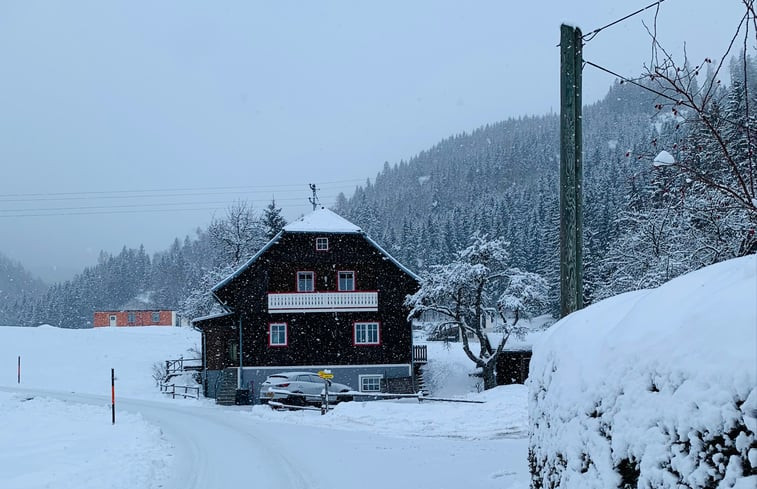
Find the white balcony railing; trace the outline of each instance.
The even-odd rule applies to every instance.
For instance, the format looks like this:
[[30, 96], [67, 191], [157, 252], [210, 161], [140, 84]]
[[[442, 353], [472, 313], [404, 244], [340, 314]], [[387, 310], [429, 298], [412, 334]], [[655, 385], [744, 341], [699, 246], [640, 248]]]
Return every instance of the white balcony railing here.
[[310, 292], [308, 293], [268, 293], [268, 307], [269, 313], [332, 312], [347, 312], [378, 311], [378, 292]]

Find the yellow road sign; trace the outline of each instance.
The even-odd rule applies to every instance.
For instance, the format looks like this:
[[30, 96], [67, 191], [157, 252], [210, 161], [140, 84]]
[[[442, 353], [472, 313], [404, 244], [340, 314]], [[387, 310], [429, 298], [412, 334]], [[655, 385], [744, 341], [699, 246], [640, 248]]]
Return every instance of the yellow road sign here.
[[328, 371], [319, 371], [318, 373], [319, 377], [323, 378], [324, 379], [333, 379], [334, 375]]

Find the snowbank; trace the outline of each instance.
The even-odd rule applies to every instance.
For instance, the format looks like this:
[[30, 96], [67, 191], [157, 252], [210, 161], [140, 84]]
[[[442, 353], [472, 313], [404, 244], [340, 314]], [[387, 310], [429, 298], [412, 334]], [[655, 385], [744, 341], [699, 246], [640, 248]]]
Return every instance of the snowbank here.
[[634, 487], [647, 488], [706, 488], [754, 487], [757, 482], [757, 445], [755, 441], [757, 393], [757, 256], [749, 256], [717, 264], [678, 278], [654, 290], [633, 292], [610, 298], [567, 317], [555, 325], [535, 347], [529, 382], [530, 462], [534, 487], [591, 488]]
[[45, 389], [93, 394], [110, 394], [110, 369], [115, 368], [117, 394], [121, 396], [148, 398], [161, 396], [152, 378], [152, 371], [154, 363], [181, 357], [188, 358], [200, 356], [188, 350], [199, 347], [200, 337], [198, 332], [188, 328], [154, 326], [150, 327], [75, 329], [65, 329], [48, 326], [41, 326], [37, 328], [0, 327], [0, 386], [17, 386], [17, 357], [21, 356], [22, 367], [20, 387]]
[[419, 402], [415, 399], [392, 400], [340, 403], [326, 417], [315, 411], [275, 411], [265, 405], [255, 405], [250, 413], [255, 417], [271, 421], [320, 426], [353, 431], [366, 431], [390, 436], [409, 437], [444, 437], [471, 440], [491, 440], [509, 438], [525, 438], [528, 431], [526, 404], [527, 390], [523, 385], [509, 385], [466, 396], [465, 399], [484, 401], [485, 403], [461, 403], [430, 401]]
[[104, 488], [114, 489], [151, 488], [163, 487], [172, 466], [172, 458], [166, 456], [171, 447], [162, 437], [159, 429], [146, 423], [139, 415], [119, 411], [117, 423], [112, 426], [110, 410], [107, 406], [93, 406], [0, 392], [0, 412], [2, 416], [0, 442], [0, 485], [5, 488], [38, 488], [49, 487], [59, 489]]

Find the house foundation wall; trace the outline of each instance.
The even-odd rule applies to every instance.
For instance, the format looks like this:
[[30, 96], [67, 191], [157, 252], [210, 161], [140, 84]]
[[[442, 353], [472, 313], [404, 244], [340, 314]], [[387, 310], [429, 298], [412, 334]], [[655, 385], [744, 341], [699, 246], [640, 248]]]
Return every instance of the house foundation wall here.
[[[317, 373], [319, 371], [329, 369], [334, 376], [333, 382], [345, 384], [357, 391], [360, 389], [360, 375], [381, 375], [383, 380], [409, 377], [413, 376], [411, 364], [388, 364], [386, 365], [374, 365], [346, 366], [342, 365], [332, 366], [327, 365], [319, 366], [256, 367], [243, 367], [242, 372], [242, 388], [251, 390], [251, 399], [254, 404], [258, 404], [260, 396], [260, 387], [267, 377], [276, 373], [302, 371]], [[221, 370], [207, 370], [206, 375], [206, 397], [215, 398], [220, 382]]]

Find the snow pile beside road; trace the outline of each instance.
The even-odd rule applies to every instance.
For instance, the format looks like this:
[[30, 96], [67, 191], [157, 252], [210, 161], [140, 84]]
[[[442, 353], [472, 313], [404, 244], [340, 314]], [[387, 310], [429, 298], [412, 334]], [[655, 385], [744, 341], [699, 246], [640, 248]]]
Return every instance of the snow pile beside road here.
[[535, 348], [529, 381], [530, 457], [535, 485], [546, 488], [611, 488], [615, 487], [694, 488], [754, 487], [757, 482], [757, 418], [757, 294], [757, 255], [716, 264], [676, 279], [656, 289], [629, 293], [608, 299], [569, 316], [553, 327]]
[[512, 438], [525, 438], [528, 432], [527, 403], [527, 389], [521, 385], [508, 385], [464, 397], [469, 400], [486, 401], [482, 403], [463, 403], [432, 401], [420, 402], [416, 399], [389, 400], [360, 402], [356, 401], [338, 404], [326, 417], [315, 411], [274, 411], [269, 406], [259, 405], [253, 407], [251, 415], [272, 421], [313, 425], [353, 431], [367, 431], [384, 435], [406, 437], [447, 437], [474, 440]]
[[125, 328], [63, 329], [50, 326], [41, 326], [37, 328], [0, 327], [0, 386], [16, 387], [17, 383], [17, 357], [21, 355], [22, 367], [20, 387], [93, 394], [110, 394], [111, 368], [115, 368], [117, 396], [149, 398], [161, 396], [152, 378], [152, 371], [154, 363], [181, 357], [187, 358], [200, 356], [188, 350], [199, 347], [200, 337], [198, 332], [188, 328], [154, 326]]
[[69, 403], [57, 400], [0, 392], [0, 412], [2, 416], [0, 435], [0, 471], [2, 488], [40, 488], [47, 487], [60, 489], [103, 488], [113, 489], [154, 488], [162, 487], [171, 469], [172, 459], [164, 455], [170, 452], [170, 446], [161, 436], [159, 429], [146, 423], [139, 415], [119, 412], [116, 426], [111, 424], [111, 413], [108, 407]]

